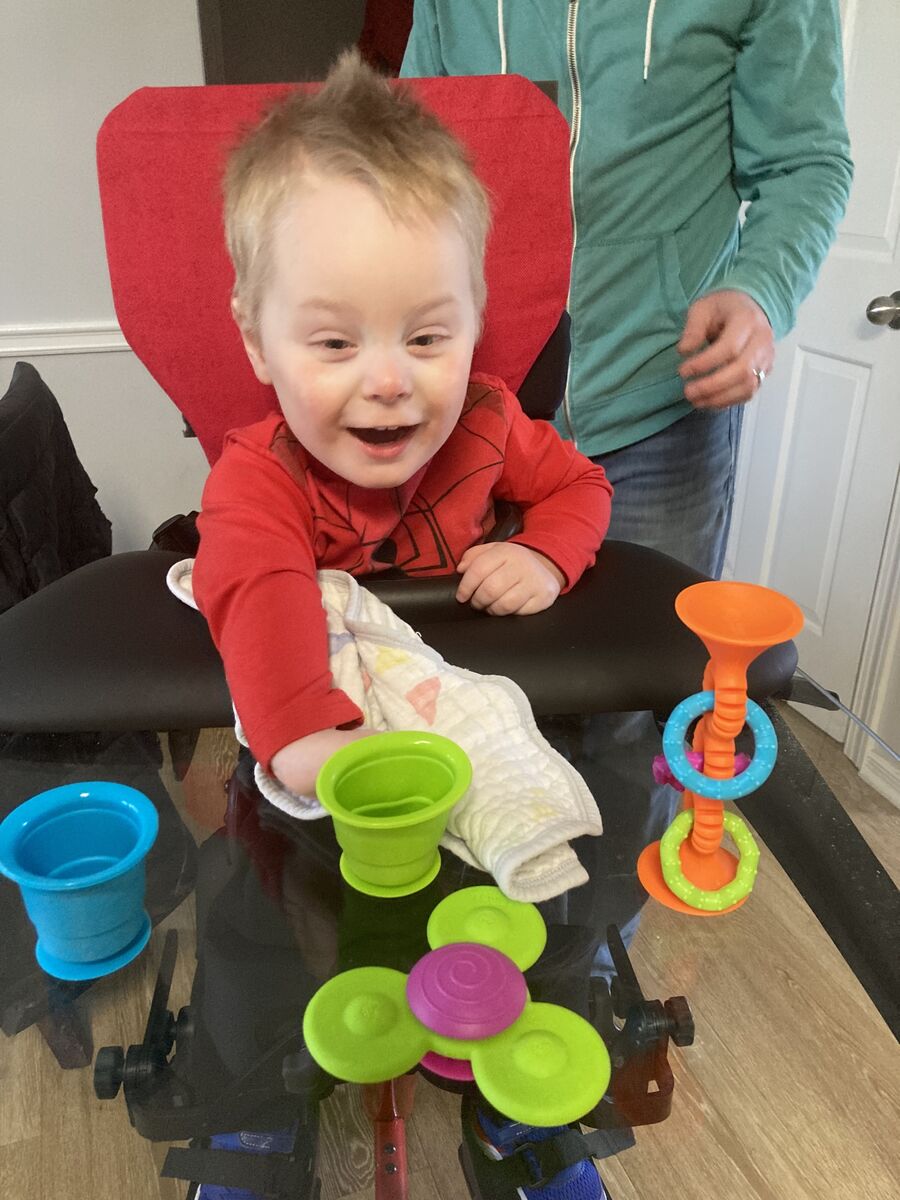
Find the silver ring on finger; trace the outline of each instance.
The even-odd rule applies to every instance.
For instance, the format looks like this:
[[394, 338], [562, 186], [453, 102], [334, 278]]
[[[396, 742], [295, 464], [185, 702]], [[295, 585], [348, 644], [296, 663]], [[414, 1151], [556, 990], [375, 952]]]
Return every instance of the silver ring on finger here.
[[766, 371], [762, 369], [753, 368], [753, 373], [757, 381], [757, 389], [762, 386], [766, 378]]

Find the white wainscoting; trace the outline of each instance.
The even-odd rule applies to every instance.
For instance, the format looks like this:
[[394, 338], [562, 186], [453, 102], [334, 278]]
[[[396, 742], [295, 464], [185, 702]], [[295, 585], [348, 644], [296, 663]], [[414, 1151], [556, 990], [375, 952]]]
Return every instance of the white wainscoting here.
[[879, 747], [874, 744], [866, 755], [860, 771], [860, 777], [900, 810], [900, 764]]
[[22, 325], [18, 326], [0, 326], [0, 358], [14, 358], [27, 360], [34, 356], [106, 352], [131, 352], [129, 347], [117, 324], [113, 322], [95, 322], [91, 323], [61, 323], [50, 326]]

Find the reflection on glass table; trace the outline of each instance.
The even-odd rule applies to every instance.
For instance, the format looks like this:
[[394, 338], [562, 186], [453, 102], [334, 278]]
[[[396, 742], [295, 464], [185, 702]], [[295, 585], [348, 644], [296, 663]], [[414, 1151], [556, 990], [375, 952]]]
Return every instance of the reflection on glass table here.
[[[6, 739], [2, 761], [6, 801], [38, 791], [46, 777], [114, 776], [151, 794], [160, 814], [160, 836], [148, 869], [148, 907], [155, 925], [149, 948], [130, 967], [92, 985], [55, 983], [33, 964], [33, 934], [16, 911], [17, 890], [3, 884], [2, 1061], [5, 1080], [0, 1167], [6, 1194], [30, 1200], [74, 1179], [68, 1195], [183, 1197], [188, 1184], [158, 1176], [171, 1142], [195, 1141], [193, 1158], [170, 1157], [171, 1170], [205, 1164], [206, 1139], [229, 1129], [294, 1129], [297, 1154], [277, 1162], [294, 1196], [313, 1195], [317, 1175], [323, 1196], [371, 1196], [373, 1170], [397, 1164], [390, 1154], [376, 1161], [370, 1116], [385, 1122], [409, 1111], [411, 1082], [418, 1081], [406, 1142], [411, 1194], [463, 1198], [471, 1193], [457, 1158], [468, 1099], [420, 1071], [381, 1095], [329, 1080], [308, 1058], [301, 1037], [302, 1010], [315, 990], [337, 971], [376, 963], [406, 972], [428, 949], [425, 932], [431, 909], [453, 890], [490, 881], [448, 854], [434, 883], [401, 903], [365, 897], [346, 886], [337, 869], [338, 849], [328, 822], [296, 824], [254, 798], [241, 769], [225, 792], [236, 748], [226, 731], [205, 731], [190, 764], [170, 739]], [[843, 928], [828, 929], [865, 984], [867, 969], [881, 976], [869, 990], [887, 1018], [893, 982], [880, 959], [895, 937], [889, 875], [872, 860], [835, 794], [855, 811], [888, 867], [896, 863], [898, 819], [855, 782], [829, 788], [811, 763], [826, 758], [828, 739], [807, 727], [805, 753], [778, 712], [773, 713], [782, 750], [771, 779], [742, 810], [764, 842], [759, 883], [745, 907], [719, 921], [692, 921], [655, 904], [648, 908], [630, 955], [636, 979], [619, 980], [620, 1012], [636, 982], [649, 1001], [687, 996], [697, 1025], [694, 1045], [668, 1049], [675, 1091], [658, 1102], [658, 1079], [647, 1098], [672, 1112], [661, 1124], [637, 1125], [635, 1146], [619, 1120], [607, 1120], [602, 1175], [612, 1196], [723, 1195], [741, 1188], [758, 1195], [812, 1196], [840, 1176], [846, 1194], [888, 1197], [897, 1190], [897, 1161], [889, 1116], [896, 1105], [897, 1060], [892, 1034], [801, 898], [822, 911], [830, 843], [868, 897], [870, 920], [859, 928], [845, 907]], [[607, 823], [607, 834], [578, 846], [594, 883], [540, 907], [548, 928], [548, 948], [527, 975], [531, 998], [563, 1004], [603, 1023], [609, 1046], [621, 1032], [589, 981], [592, 954], [607, 924], [624, 924], [643, 896], [633, 868], [644, 830]], [[769, 852], [776, 806], [783, 840], [806, 818], [826, 825], [823, 858], [792, 883]], [[100, 1101], [93, 1093], [93, 1050], [106, 1045], [123, 1049], [101, 1056], [98, 1089], [118, 1098]]]

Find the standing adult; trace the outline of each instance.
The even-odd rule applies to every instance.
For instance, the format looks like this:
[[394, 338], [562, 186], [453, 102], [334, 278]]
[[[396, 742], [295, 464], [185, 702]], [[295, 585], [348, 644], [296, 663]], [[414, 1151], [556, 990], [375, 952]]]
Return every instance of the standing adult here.
[[[569, 301], [573, 341], [567, 392], [557, 427], [603, 465], [615, 491], [609, 537], [650, 545], [716, 578], [721, 574], [731, 511], [742, 405], [755, 395], [773, 366], [775, 340], [788, 332], [830, 246], [848, 199], [852, 170], [843, 107], [842, 53], [838, 0], [466, 0], [415, 0], [413, 26], [400, 74], [407, 76], [515, 73], [557, 84], [559, 105], [569, 121], [571, 190], [575, 239]], [[670, 821], [677, 799], [671, 788], [649, 788], [649, 760], [661, 747], [651, 713], [586, 720], [576, 753], [578, 766], [614, 821], [642, 823], [642, 844], [656, 839]], [[612, 968], [604, 946], [594, 963], [600, 973]], [[638, 924], [635, 917], [622, 931], [627, 940]]]
[[[601, 461], [616, 490], [610, 536], [650, 545], [716, 577], [721, 571], [731, 509], [741, 405], [752, 398], [773, 366], [775, 340], [791, 329], [799, 303], [811, 288], [847, 203], [852, 172], [844, 115], [840, 30], [836, 0], [510, 0], [415, 0], [413, 27], [400, 74], [408, 76], [514, 73], [557, 83], [559, 104], [570, 123], [572, 199], [575, 238], [570, 299], [573, 339], [569, 384], [557, 425], [583, 452]], [[742, 202], [750, 202], [743, 227], [739, 220]]]

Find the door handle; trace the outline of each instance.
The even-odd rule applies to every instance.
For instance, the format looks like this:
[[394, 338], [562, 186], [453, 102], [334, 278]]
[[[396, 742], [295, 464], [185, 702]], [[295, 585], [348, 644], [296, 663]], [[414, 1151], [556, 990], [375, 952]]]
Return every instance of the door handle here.
[[895, 330], [900, 330], [900, 290], [889, 296], [877, 297], [870, 302], [866, 310], [866, 317], [871, 323], [881, 326], [886, 325]]

